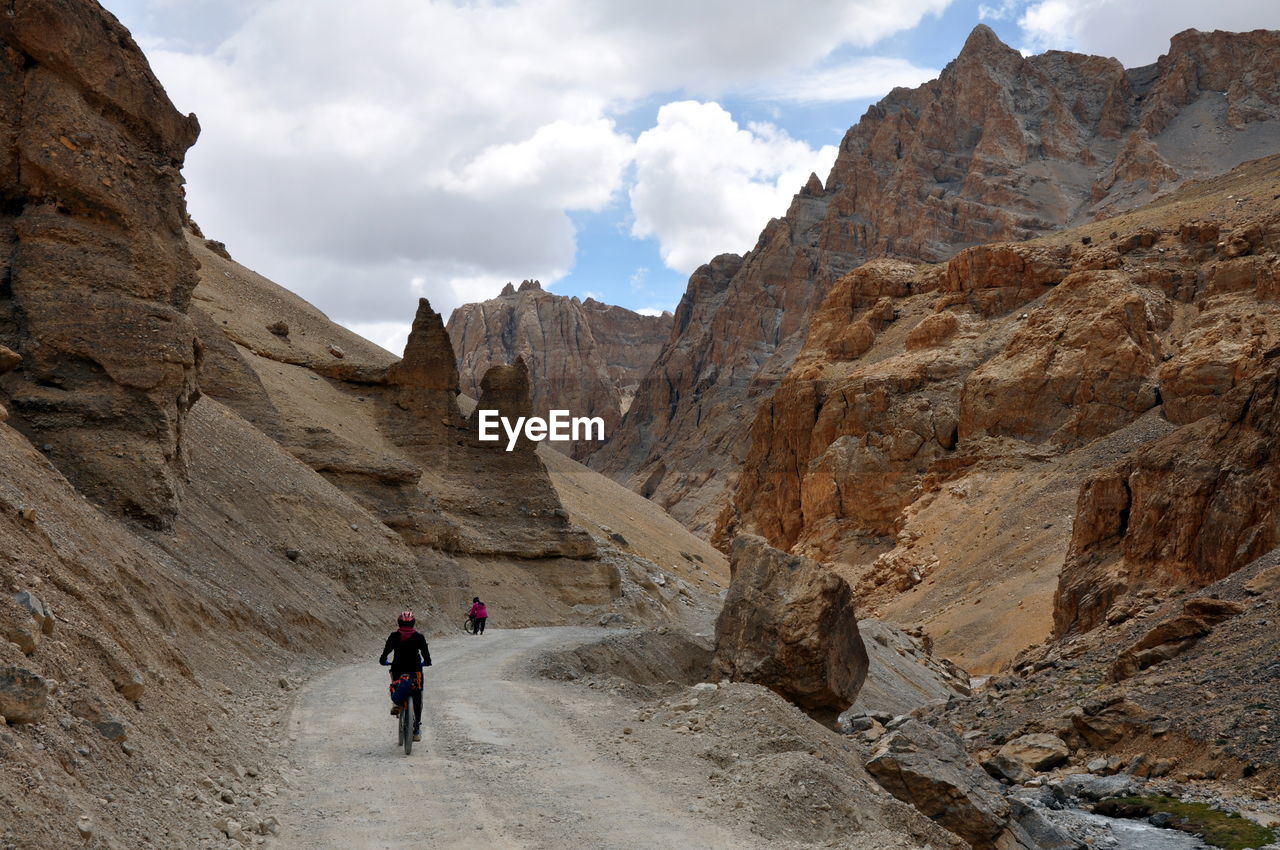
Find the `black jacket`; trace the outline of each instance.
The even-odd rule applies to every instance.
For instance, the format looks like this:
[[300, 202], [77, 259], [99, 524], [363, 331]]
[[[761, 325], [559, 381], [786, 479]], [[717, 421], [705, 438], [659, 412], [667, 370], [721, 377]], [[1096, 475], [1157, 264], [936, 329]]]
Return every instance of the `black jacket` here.
[[390, 654], [392, 658], [390, 667], [393, 675], [416, 672], [423, 666], [432, 666], [427, 639], [418, 631], [406, 640], [402, 640], [398, 630], [390, 633], [378, 662], [384, 663]]

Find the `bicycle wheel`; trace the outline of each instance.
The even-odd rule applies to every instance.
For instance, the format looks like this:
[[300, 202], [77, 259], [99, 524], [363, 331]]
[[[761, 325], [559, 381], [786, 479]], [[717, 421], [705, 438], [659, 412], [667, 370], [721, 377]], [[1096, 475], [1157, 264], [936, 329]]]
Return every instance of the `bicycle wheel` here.
[[474, 634], [475, 628], [475, 620], [469, 616], [465, 621], [463, 626], [464, 632], [470, 634]]
[[410, 755], [413, 743], [413, 714], [414, 714], [412, 697], [409, 697], [405, 702], [400, 714], [399, 733], [400, 740], [403, 746], [406, 755]]

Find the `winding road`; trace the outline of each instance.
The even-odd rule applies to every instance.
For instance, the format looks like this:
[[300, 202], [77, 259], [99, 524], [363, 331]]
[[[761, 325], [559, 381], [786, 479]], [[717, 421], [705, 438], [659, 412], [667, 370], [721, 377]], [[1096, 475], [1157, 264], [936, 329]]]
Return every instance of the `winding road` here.
[[407, 758], [395, 745], [394, 720], [387, 714], [386, 672], [372, 662], [342, 666], [312, 681], [300, 693], [290, 723], [297, 742], [293, 761], [302, 771], [292, 805], [285, 810], [283, 846], [304, 848], [436, 848], [470, 846], [481, 848], [748, 848], [761, 846], [753, 835], [732, 833], [689, 812], [686, 803], [591, 743], [603, 734], [583, 717], [608, 701], [588, 691], [535, 679], [524, 673], [530, 659], [545, 651], [597, 640], [605, 630], [567, 627], [490, 631], [483, 635], [432, 640], [433, 667], [427, 669], [422, 741]]

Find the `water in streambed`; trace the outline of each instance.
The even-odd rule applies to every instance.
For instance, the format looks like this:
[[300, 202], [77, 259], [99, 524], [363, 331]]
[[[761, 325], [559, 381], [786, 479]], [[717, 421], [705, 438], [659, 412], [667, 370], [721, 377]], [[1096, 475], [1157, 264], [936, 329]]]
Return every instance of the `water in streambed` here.
[[1055, 824], [1076, 838], [1085, 842], [1089, 848], [1100, 850], [1212, 850], [1212, 847], [1196, 836], [1172, 829], [1155, 827], [1145, 821], [1111, 818], [1078, 809], [1065, 809], [1044, 812]]

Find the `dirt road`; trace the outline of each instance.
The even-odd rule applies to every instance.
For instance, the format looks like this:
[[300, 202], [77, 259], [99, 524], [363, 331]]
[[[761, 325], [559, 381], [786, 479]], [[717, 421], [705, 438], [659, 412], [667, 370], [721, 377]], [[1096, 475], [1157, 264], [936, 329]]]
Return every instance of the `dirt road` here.
[[574, 714], [575, 689], [527, 677], [522, 671], [530, 658], [548, 649], [588, 642], [604, 632], [580, 627], [490, 631], [485, 635], [431, 641], [434, 666], [428, 669], [422, 741], [408, 758], [395, 748], [393, 720], [387, 715], [386, 672], [370, 661], [342, 667], [313, 681], [302, 691], [290, 723], [297, 740], [294, 761], [301, 769], [298, 794], [284, 817], [284, 846], [314, 848], [431, 848], [469, 845], [480, 848], [749, 848], [765, 846], [749, 833], [736, 834], [701, 819], [675, 792], [659, 787], [591, 742], [593, 733]]

